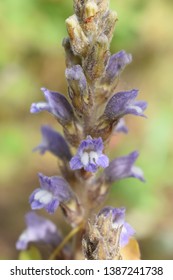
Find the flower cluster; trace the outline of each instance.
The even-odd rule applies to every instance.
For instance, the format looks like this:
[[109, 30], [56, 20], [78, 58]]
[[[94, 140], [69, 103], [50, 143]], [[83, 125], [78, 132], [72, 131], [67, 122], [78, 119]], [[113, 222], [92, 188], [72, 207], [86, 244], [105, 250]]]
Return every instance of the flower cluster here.
[[[71, 256], [74, 259], [80, 256], [89, 259], [121, 259], [121, 248], [127, 245], [129, 241], [135, 233], [133, 229], [125, 220], [125, 208], [114, 208], [110, 206], [105, 207], [97, 214], [94, 209], [100, 207], [100, 202], [104, 202], [111, 187], [111, 183], [128, 177], [132, 177], [144, 181], [143, 171], [134, 165], [138, 157], [138, 152], [134, 151], [127, 155], [110, 160], [106, 154], [106, 149], [114, 131], [127, 133], [128, 129], [125, 125], [124, 116], [131, 115], [145, 117], [144, 112], [148, 104], [144, 101], [136, 100], [138, 93], [138, 89], [116, 92], [116, 87], [121, 73], [132, 60], [132, 56], [123, 50], [111, 56], [109, 47], [113, 34], [114, 27], [117, 20], [117, 14], [109, 10], [109, 0], [74, 0], [74, 14], [66, 20], [66, 24], [69, 37], [63, 40], [63, 45], [66, 57], [66, 67], [65, 76], [67, 80], [68, 92], [67, 97], [60, 93], [41, 87], [45, 100], [31, 105], [30, 113], [34, 114], [45, 111], [51, 113], [62, 127], [64, 136], [49, 126], [41, 127], [42, 141], [34, 150], [43, 154], [48, 151], [58, 158], [59, 172], [53, 176], [49, 177], [39, 172], [38, 177], [40, 186], [33, 191], [28, 199], [32, 210], [44, 209], [50, 214], [54, 214], [60, 207], [66, 221], [73, 229], [69, 239], [66, 237], [67, 243], [74, 232], [79, 234], [74, 235], [76, 247]], [[16, 245], [17, 249], [25, 250], [30, 242], [43, 242], [52, 244], [54, 249], [53, 258], [58, 258], [59, 251], [62, 246], [62, 237], [53, 223], [32, 212], [26, 215], [26, 229], [19, 238]]]

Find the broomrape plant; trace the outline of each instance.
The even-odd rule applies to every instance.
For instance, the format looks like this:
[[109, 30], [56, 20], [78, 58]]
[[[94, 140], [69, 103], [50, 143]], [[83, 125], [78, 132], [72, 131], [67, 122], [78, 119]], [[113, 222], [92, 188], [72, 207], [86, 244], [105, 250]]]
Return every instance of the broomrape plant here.
[[[38, 173], [39, 185], [30, 195], [29, 202], [32, 210], [45, 209], [49, 214], [53, 214], [61, 208], [66, 222], [73, 228], [65, 238], [59, 232], [54, 223], [38, 215], [33, 210], [26, 215], [26, 228], [17, 241], [16, 246], [18, 250], [25, 250], [32, 243], [38, 244], [43, 243], [51, 248], [49, 259], [82, 259], [102, 260], [123, 259], [122, 249], [128, 245], [135, 231], [125, 220], [125, 208], [115, 208], [108, 206], [102, 208], [111, 188], [111, 183], [127, 177], [132, 177], [144, 181], [142, 170], [134, 165], [138, 157], [138, 152], [134, 151], [127, 155], [110, 160], [106, 154], [107, 147], [114, 131], [128, 133], [123, 117], [128, 114], [145, 117], [144, 112], [147, 106], [147, 102], [137, 100], [139, 90], [135, 89], [120, 92], [116, 92], [119, 76], [124, 69], [132, 60], [132, 56], [123, 50], [111, 55], [109, 48], [117, 18], [117, 14], [109, 9], [109, 0], [74, 0], [74, 14], [66, 20], [66, 24], [69, 37], [62, 40], [66, 58], [66, 68], [65, 75], [68, 86], [68, 99], [63, 94], [41, 87], [45, 100], [31, 105], [31, 113], [35, 114], [43, 111], [47, 111], [52, 114], [63, 128], [64, 136], [49, 126], [42, 126], [41, 130], [42, 136], [42, 141], [34, 150], [44, 154], [47, 150], [60, 159], [58, 175], [49, 177], [44, 174]], [[74, 239], [73, 244], [70, 239]]]

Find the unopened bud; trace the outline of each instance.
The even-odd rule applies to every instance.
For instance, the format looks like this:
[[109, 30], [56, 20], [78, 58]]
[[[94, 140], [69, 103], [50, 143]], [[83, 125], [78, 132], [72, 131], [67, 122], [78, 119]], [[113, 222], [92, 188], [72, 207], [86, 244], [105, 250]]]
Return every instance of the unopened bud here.
[[96, 3], [94, 1], [90, 1], [86, 4], [85, 8], [84, 17], [85, 19], [95, 16], [98, 11], [98, 7]]
[[67, 19], [66, 22], [67, 29], [70, 39], [72, 49], [74, 53], [74, 54], [79, 55], [85, 55], [87, 51], [89, 43], [87, 38], [84, 33], [80, 25], [76, 16], [77, 15], [73, 15]]

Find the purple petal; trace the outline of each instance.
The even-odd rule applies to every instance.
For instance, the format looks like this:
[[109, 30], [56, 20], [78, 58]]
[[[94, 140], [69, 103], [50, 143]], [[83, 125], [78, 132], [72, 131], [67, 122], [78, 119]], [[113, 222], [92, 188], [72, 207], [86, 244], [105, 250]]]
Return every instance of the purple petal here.
[[101, 153], [102, 152], [104, 148], [103, 141], [101, 137], [98, 138], [93, 140], [94, 148], [94, 149], [97, 153]]
[[143, 112], [147, 107], [147, 102], [143, 101], [135, 101], [137, 102], [133, 102], [133, 104], [129, 105], [126, 110], [126, 114], [132, 114], [138, 116], [146, 117], [143, 113]]
[[59, 201], [57, 199], [53, 199], [51, 202], [51, 203], [48, 204], [45, 208], [49, 214], [53, 214], [55, 212], [59, 205]]
[[80, 159], [80, 156], [77, 155], [73, 157], [72, 158], [69, 163], [70, 164], [70, 168], [73, 170], [81, 169], [83, 166]]
[[100, 155], [97, 161], [97, 164], [102, 167], [104, 168], [108, 167], [109, 163], [109, 158], [105, 155], [101, 154], [103, 155]]
[[97, 165], [92, 163], [90, 163], [86, 166], [84, 166], [84, 169], [89, 172], [95, 173], [97, 170]]
[[42, 174], [43, 173], [38, 173], [38, 174], [40, 185], [41, 188], [49, 191], [50, 189], [51, 182], [50, 177], [48, 177]]
[[93, 140], [91, 136], [87, 136], [87, 138], [81, 142], [81, 143], [78, 149], [78, 154], [81, 155], [86, 148], [86, 150], [89, 149], [93, 150], [94, 148], [94, 138]]
[[31, 204], [34, 200], [35, 194], [41, 190], [38, 188], [36, 189], [32, 192], [32, 193], [29, 198], [29, 203]]
[[123, 247], [128, 244], [130, 238], [135, 234], [135, 230], [127, 223], [125, 222], [123, 227], [122, 230], [120, 238], [120, 246]]
[[34, 200], [29, 204], [31, 205], [31, 209], [33, 210], [40, 209], [44, 208], [45, 205], [44, 204], [39, 202], [39, 201]]
[[48, 178], [50, 178], [50, 190], [58, 200], [59, 202], [59, 203], [67, 201], [74, 197], [73, 193], [70, 186], [67, 181], [63, 178], [59, 176], [53, 176]]
[[145, 109], [146, 109], [148, 104], [146, 103], [148, 102], [142, 101], [136, 101], [135, 100], [134, 105], [141, 108], [143, 112]]
[[49, 104], [45, 102], [39, 102], [37, 103], [32, 103], [30, 110], [31, 113], [38, 113], [42, 111], [46, 111], [51, 112], [51, 110]]

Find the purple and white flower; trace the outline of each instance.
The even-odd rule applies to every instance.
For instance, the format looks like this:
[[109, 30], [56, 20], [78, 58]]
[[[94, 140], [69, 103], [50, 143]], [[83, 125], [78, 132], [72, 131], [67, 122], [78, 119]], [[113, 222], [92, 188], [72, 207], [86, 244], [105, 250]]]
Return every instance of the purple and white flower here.
[[120, 246], [123, 247], [128, 244], [129, 240], [135, 233], [134, 229], [126, 222], [125, 221], [125, 213], [126, 209], [124, 208], [117, 208], [109, 207], [105, 207], [99, 212], [98, 216], [102, 215], [106, 218], [111, 215], [112, 215], [112, 227], [116, 229], [122, 226], [122, 229], [120, 237]]
[[147, 102], [143, 101], [135, 101], [135, 97], [136, 98], [138, 94], [138, 90], [134, 89], [130, 91], [120, 92], [119, 92], [113, 95], [108, 102], [106, 106], [104, 114], [108, 119], [113, 121], [118, 119], [124, 116], [124, 115], [131, 114], [144, 117], [143, 111], [147, 108]]
[[35, 151], [39, 150], [41, 154], [43, 154], [47, 151], [49, 151], [56, 156], [57, 156], [62, 159], [70, 160], [71, 158], [71, 153], [68, 145], [63, 136], [59, 133], [55, 131], [49, 126], [46, 125], [41, 127], [42, 138], [42, 142], [36, 147], [32, 150]]
[[19, 250], [26, 250], [30, 242], [41, 242], [49, 244], [53, 246], [57, 246], [61, 241], [62, 239], [60, 234], [57, 228], [54, 223], [49, 220], [42, 217], [33, 212], [30, 212], [25, 215], [26, 228], [19, 237], [18, 241], [16, 243], [16, 249]]
[[134, 164], [139, 155], [137, 151], [134, 151], [128, 155], [117, 158], [110, 162], [109, 166], [104, 170], [104, 172], [105, 178], [107, 182], [113, 182], [124, 178], [133, 177], [145, 182], [144, 176], [142, 170], [138, 167], [134, 166]]
[[61, 203], [67, 202], [73, 197], [73, 193], [69, 185], [65, 179], [61, 177], [57, 176], [48, 177], [43, 175], [44, 174], [39, 173], [38, 176], [39, 176], [40, 188], [37, 188], [31, 195], [29, 199], [29, 201], [33, 210], [38, 209], [45, 208], [48, 213], [53, 214], [58, 207]]
[[99, 166], [105, 168], [109, 165], [109, 160], [107, 156], [102, 153], [104, 147], [103, 142], [101, 137], [94, 139], [90, 136], [89, 136], [84, 140], [82, 141], [77, 151], [77, 153], [70, 161], [70, 166], [72, 170], [74, 170], [84, 168], [86, 171], [91, 172], [96, 172]]
[[42, 111], [47, 111], [51, 113], [63, 124], [67, 124], [71, 122], [73, 120], [74, 116], [74, 115], [72, 107], [64, 95], [60, 94], [61, 93], [51, 91], [45, 88], [41, 88], [42, 92], [43, 91], [45, 98], [47, 102], [42, 102], [34, 103], [31, 105], [30, 112], [33, 113], [38, 113]]

